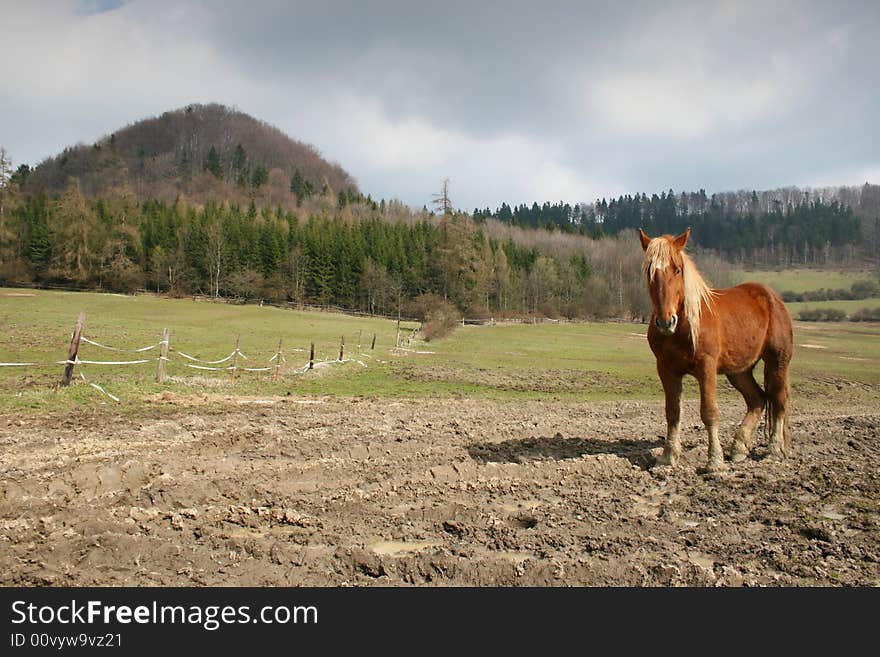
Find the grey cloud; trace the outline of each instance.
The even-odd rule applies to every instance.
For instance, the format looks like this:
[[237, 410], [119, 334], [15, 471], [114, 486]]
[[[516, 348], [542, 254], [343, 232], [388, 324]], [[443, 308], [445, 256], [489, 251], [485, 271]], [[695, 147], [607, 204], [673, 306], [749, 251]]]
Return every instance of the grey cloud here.
[[[375, 196], [395, 196], [420, 207], [444, 177], [451, 177], [462, 208], [549, 198], [562, 192], [587, 201], [596, 193], [697, 189], [717, 190], [795, 184], [879, 169], [880, 78], [875, 69], [880, 57], [880, 6], [875, 2], [826, 3], [820, 2], [451, 2], [131, 2], [112, 12], [118, 1], [80, 2], [132, 27], [146, 49], [180, 46], [180, 69], [141, 63], [143, 92], [134, 93], [124, 85], [109, 109], [101, 97], [115, 80], [92, 80], [39, 107], [28, 106], [26, 90], [8, 90], [14, 100], [0, 108], [2, 125], [33, 134], [17, 160], [44, 156], [47, 141], [57, 142], [53, 149], [112, 130], [120, 124], [193, 101], [212, 100], [235, 105], [314, 145], [344, 166]], [[67, 117], [71, 133], [62, 137], [58, 117]], [[54, 48], [34, 33], [32, 48]], [[546, 186], [529, 185], [529, 166], [542, 168], [531, 176]], [[110, 51], [101, 56], [124, 57], [127, 53]], [[95, 118], [88, 105], [101, 105]], [[106, 127], [95, 135], [98, 118]], [[382, 136], [371, 139], [357, 128]]]

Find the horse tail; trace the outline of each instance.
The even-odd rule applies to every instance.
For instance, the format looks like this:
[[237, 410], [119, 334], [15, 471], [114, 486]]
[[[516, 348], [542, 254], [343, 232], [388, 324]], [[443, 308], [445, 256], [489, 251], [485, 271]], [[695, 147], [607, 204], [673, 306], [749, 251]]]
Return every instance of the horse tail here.
[[784, 444], [787, 452], [791, 446], [790, 421], [789, 423], [791, 412], [791, 397], [790, 376], [786, 376], [786, 403], [783, 428]]
[[[766, 416], [764, 428], [765, 438], [768, 439], [775, 432], [777, 425], [777, 419], [780, 409], [777, 401], [775, 395], [768, 394], [766, 402]], [[785, 390], [785, 402], [782, 415], [783, 423], [782, 429], [783, 433], [784, 445], [787, 450], [790, 445], [790, 436], [789, 423], [791, 412], [790, 377], [786, 371], [784, 384]], [[765, 362], [764, 385], [764, 390], [768, 392], [768, 371]]]
[[[765, 286], [769, 303], [770, 327], [769, 337], [771, 344], [770, 348], [764, 356], [764, 388], [767, 400], [767, 415], [765, 423], [765, 431], [769, 436], [781, 429], [783, 437], [783, 449], [787, 451], [790, 445], [789, 422], [791, 411], [791, 387], [790, 364], [793, 353], [793, 329], [790, 315], [782, 299], [775, 291]], [[778, 427], [778, 422], [782, 422], [782, 426]]]

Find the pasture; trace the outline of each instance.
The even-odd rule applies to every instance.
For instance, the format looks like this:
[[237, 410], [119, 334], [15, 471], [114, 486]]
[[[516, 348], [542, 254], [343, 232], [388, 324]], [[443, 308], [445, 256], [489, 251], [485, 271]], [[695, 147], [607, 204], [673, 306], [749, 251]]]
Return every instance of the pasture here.
[[[143, 355], [108, 351], [83, 343], [79, 359], [112, 361], [150, 358], [150, 363], [128, 366], [84, 365], [76, 369], [121, 399], [117, 405], [79, 380], [66, 390], [52, 391], [64, 367], [0, 367], [0, 410], [49, 411], [73, 405], [132, 413], [163, 391], [180, 395], [206, 393], [237, 396], [326, 395], [353, 397], [422, 397], [593, 401], [623, 399], [653, 400], [660, 390], [653, 359], [645, 340], [646, 326], [632, 323], [505, 324], [460, 327], [446, 339], [395, 350], [396, 321], [332, 313], [154, 297], [42, 291], [25, 292], [0, 289], [0, 362], [49, 362], [64, 360], [77, 312], [86, 311], [85, 336], [105, 345], [133, 349], [158, 342], [166, 325], [171, 328], [171, 347], [210, 361], [229, 355], [241, 335], [242, 367], [268, 367], [281, 338], [286, 360], [278, 383], [272, 381], [271, 372], [239, 373], [234, 386], [229, 383], [229, 372], [193, 369], [189, 360], [171, 354], [166, 384], [155, 383], [157, 350]], [[816, 378], [836, 378], [867, 386], [880, 385], [880, 331], [875, 324], [798, 322], [794, 343], [819, 345], [796, 349], [793, 386], [813, 390]], [[335, 361], [343, 334], [346, 339], [346, 357], [358, 359], [303, 373], [311, 340], [316, 343], [316, 361]], [[402, 336], [409, 336], [419, 323], [402, 322]], [[373, 333], [377, 336], [375, 350], [370, 350]], [[800, 304], [789, 304], [794, 317]]]
[[[683, 411], [684, 464], [672, 470], [652, 467], [665, 431], [662, 394], [642, 325], [625, 323], [466, 326], [444, 339], [395, 351], [396, 325], [390, 320], [197, 301], [101, 295], [0, 290], [0, 362], [63, 360], [77, 312], [87, 312], [85, 336], [106, 345], [134, 348], [156, 343], [168, 325], [172, 347], [207, 360], [229, 355], [238, 334], [249, 364], [267, 364], [282, 337], [288, 361], [277, 383], [268, 372], [243, 373], [230, 385], [227, 372], [191, 370], [172, 358], [166, 384], [155, 383], [155, 362], [129, 366], [83, 366], [86, 377], [121, 398], [118, 404], [78, 379], [69, 389], [51, 390], [63, 368], [0, 368], [0, 525], [2, 585], [876, 585], [880, 582], [880, 487], [875, 468], [880, 452], [880, 327], [873, 324], [795, 324], [793, 455], [783, 462], [766, 459], [763, 439], [752, 457], [714, 478], [696, 475], [707, 450], [693, 383], [686, 383]], [[718, 386], [723, 442], [726, 448], [744, 409], [739, 395], [724, 381]], [[353, 360], [302, 373], [312, 339], [324, 359], [335, 359], [342, 333]], [[130, 358], [85, 345], [79, 358]]]
[[795, 268], [775, 271], [741, 270], [733, 272], [736, 282], [753, 281], [764, 283], [772, 287], [780, 293], [787, 291], [799, 293], [823, 289], [844, 289], [849, 290], [853, 284], [859, 281], [866, 281], [876, 277], [868, 273], [853, 271], [807, 269], [799, 269]]
[[834, 308], [842, 310], [849, 316], [853, 313], [865, 308], [875, 309], [880, 308], [880, 298], [869, 298], [871, 299], [853, 300], [837, 300], [802, 302], [795, 302], [787, 304], [793, 318], [797, 318], [800, 311], [802, 310], [824, 308]]

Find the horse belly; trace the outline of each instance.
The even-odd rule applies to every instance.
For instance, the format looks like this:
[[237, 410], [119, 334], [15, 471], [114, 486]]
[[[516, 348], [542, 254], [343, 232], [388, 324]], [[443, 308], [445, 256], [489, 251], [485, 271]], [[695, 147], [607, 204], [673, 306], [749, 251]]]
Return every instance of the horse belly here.
[[721, 339], [717, 368], [719, 373], [731, 374], [750, 370], [760, 358], [767, 340], [770, 315], [766, 300], [759, 295], [749, 294], [752, 290], [731, 287], [732, 294], [723, 296], [719, 301], [723, 304], [738, 307], [726, 309], [721, 315], [720, 327]]
[[717, 370], [719, 374], [733, 374], [749, 370], [756, 364], [762, 353], [761, 342], [756, 341], [752, 342], [748, 344], [741, 344], [735, 348], [727, 348], [723, 349], [718, 358]]

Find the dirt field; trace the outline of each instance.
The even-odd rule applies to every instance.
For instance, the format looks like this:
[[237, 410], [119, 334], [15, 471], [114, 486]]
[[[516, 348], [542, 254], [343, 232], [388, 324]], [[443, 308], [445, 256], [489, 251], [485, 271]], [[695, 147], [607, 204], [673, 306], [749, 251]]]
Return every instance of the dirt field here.
[[[852, 401], [846, 391], [803, 401], [793, 419], [794, 455], [785, 462], [762, 460], [762, 440], [755, 457], [712, 479], [695, 474], [707, 447], [693, 401], [684, 406], [685, 464], [675, 469], [652, 467], [664, 426], [662, 403], [612, 402], [608, 403], [302, 399], [247, 400], [164, 395], [138, 414], [119, 417], [102, 411], [67, 417], [0, 416], [0, 582], [4, 585], [658, 585], [880, 585], [880, 411], [868, 401]], [[727, 444], [741, 412], [741, 401], [721, 403]]]

